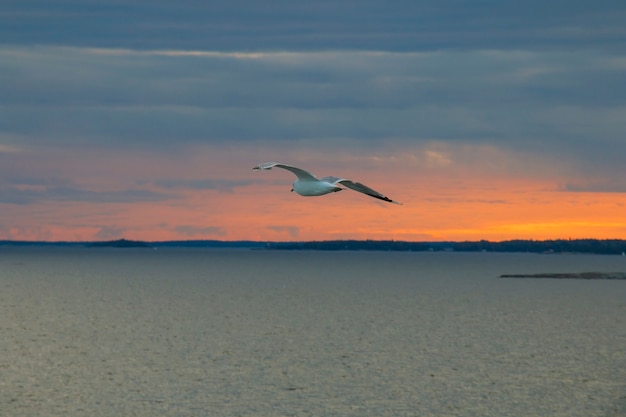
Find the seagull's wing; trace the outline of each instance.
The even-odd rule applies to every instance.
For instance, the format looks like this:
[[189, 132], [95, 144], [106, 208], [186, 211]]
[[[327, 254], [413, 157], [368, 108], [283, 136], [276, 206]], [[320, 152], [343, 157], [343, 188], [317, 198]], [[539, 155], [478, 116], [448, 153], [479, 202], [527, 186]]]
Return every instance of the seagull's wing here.
[[384, 201], [396, 204], [403, 204], [389, 198], [384, 195], [365, 185], [361, 183], [355, 182], [350, 180], [333, 177], [327, 177], [322, 180], [325, 180], [335, 184], [339, 183], [353, 190]]
[[311, 173], [305, 170], [289, 165], [272, 162], [263, 163], [258, 165], [253, 168], [253, 170], [270, 170], [274, 167], [281, 168], [290, 171], [296, 175], [299, 180], [308, 181], [318, 181], [318, 179]]

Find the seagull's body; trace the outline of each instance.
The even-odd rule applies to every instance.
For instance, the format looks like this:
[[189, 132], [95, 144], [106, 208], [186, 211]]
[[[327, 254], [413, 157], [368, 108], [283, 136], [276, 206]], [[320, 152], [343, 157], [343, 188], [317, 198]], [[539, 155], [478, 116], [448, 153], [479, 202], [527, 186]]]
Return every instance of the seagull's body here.
[[281, 168], [290, 171], [298, 177], [293, 184], [292, 190], [302, 196], [319, 196], [343, 190], [338, 184], [378, 199], [395, 204], [401, 204], [366, 186], [357, 182], [342, 178], [330, 176], [319, 179], [311, 173], [300, 168], [284, 164], [272, 162], [267, 162], [255, 166], [252, 170], [269, 170], [275, 167]]

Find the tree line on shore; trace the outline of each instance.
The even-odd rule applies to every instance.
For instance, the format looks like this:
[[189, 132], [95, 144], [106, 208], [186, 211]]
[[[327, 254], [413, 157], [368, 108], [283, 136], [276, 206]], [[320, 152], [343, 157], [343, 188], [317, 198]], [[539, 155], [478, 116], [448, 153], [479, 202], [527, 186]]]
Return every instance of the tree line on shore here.
[[616, 239], [567, 239], [545, 240], [512, 240], [495, 242], [484, 240], [477, 241], [419, 242], [387, 240], [338, 240], [286, 242], [237, 241], [199, 240], [152, 242], [122, 239], [117, 240], [93, 242], [51, 242], [29, 241], [12, 241], [8, 240], [0, 241], [0, 246], [58, 246], [81, 247], [149, 248], [170, 247], [205, 248], [239, 248], [281, 250], [321, 250], [330, 251], [345, 250], [400, 251], [428, 251], [437, 252], [448, 251], [471, 252], [516, 252], [539, 253], [567, 253], [626, 254], [626, 240]]
[[570, 239], [558, 239], [556, 240], [514, 240], [495, 242], [485, 240], [456, 242], [420, 242], [398, 241], [356, 240], [315, 241], [305, 242], [278, 242], [269, 244], [268, 248], [272, 249], [295, 250], [366, 250], [411, 251], [450, 251], [473, 252], [518, 252], [541, 253], [584, 253], [607, 254], [626, 254], [626, 240]]

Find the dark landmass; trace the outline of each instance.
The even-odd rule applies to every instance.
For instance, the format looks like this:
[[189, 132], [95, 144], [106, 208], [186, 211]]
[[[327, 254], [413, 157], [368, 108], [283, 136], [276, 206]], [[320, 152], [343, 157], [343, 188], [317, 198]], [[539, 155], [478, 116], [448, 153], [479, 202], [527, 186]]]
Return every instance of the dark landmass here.
[[527, 274], [508, 274], [500, 275], [500, 278], [541, 278], [564, 279], [574, 279], [597, 280], [626, 280], [626, 273], [622, 272], [583, 272], [581, 273], [549, 273]]
[[626, 254], [626, 240], [616, 239], [599, 240], [595, 239], [527, 240], [513, 240], [497, 242], [486, 241], [440, 242], [383, 241], [375, 240], [346, 240], [291, 242], [232, 241], [204, 240], [170, 241], [151, 242], [120, 239], [103, 242], [56, 242], [34, 241], [14, 241], [8, 240], [0, 241], [0, 247], [13, 246], [27, 247], [32, 246], [90, 247], [145, 248], [177, 247], [182, 248], [234, 248], [280, 250], [312, 250], [335, 251], [345, 250], [354, 251], [409, 251], [418, 252], [422, 251], [439, 252], [515, 252], [551, 254], [572, 253], [606, 254], [621, 255]]
[[110, 241], [80, 242], [54, 241], [28, 241], [0, 240], [0, 247], [84, 247], [97, 248], [106, 247], [129, 248], [149, 248], [170, 247], [203, 248], [267, 248], [268, 242], [244, 241], [229, 241], [207, 240], [171, 241], [160, 241], [156, 242], [119, 239]]
[[137, 248], [135, 247], [144, 248], [148, 248], [152, 246], [149, 243], [141, 241], [135, 241], [123, 239], [111, 241], [96, 242], [88, 243], [86, 246], [95, 248], [100, 247], [105, 247], [126, 248]]
[[452, 242], [424, 242], [357, 240], [318, 241], [308, 242], [286, 242], [268, 243], [268, 249], [299, 250], [357, 250], [400, 251], [436, 251], [483, 252], [510, 252], [543, 253], [549, 254], [558, 253], [622, 254], [626, 253], [626, 240], [568, 239], [564, 240], [516, 240], [493, 242], [484, 240], [478, 241]]

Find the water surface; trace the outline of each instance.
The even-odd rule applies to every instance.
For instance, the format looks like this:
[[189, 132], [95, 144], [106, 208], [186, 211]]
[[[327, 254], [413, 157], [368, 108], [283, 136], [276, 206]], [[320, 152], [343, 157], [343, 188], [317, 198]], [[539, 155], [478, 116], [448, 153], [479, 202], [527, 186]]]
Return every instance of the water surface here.
[[500, 274], [549, 272], [626, 271], [625, 256], [454, 253], [341, 252], [177, 249], [0, 248], [0, 415], [119, 416], [271, 416], [626, 416], [626, 281], [499, 279]]

